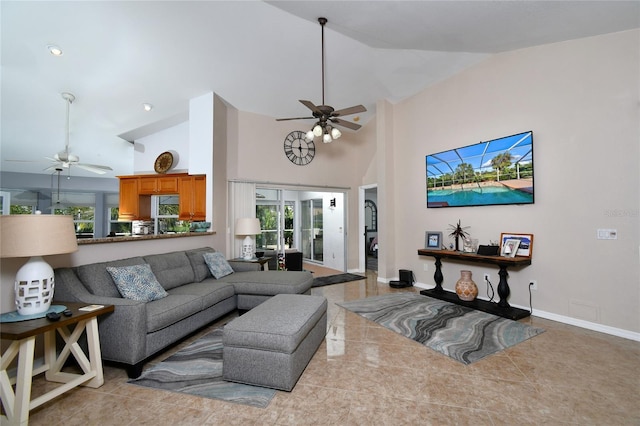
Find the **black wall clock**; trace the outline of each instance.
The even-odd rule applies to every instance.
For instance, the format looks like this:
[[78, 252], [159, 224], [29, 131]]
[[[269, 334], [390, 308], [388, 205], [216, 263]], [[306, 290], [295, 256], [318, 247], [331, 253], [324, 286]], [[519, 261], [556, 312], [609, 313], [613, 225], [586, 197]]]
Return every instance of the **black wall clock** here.
[[301, 166], [309, 164], [313, 159], [315, 155], [315, 143], [306, 139], [305, 132], [299, 131], [293, 131], [287, 135], [284, 141], [284, 152], [288, 159], [293, 163]]

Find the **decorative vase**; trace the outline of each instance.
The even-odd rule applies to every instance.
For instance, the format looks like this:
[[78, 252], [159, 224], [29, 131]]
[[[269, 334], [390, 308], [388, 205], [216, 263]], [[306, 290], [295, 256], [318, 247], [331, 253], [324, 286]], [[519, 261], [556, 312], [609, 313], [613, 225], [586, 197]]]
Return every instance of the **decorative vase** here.
[[467, 270], [461, 270], [461, 277], [457, 282], [455, 287], [456, 293], [461, 300], [466, 301], [473, 301], [477, 297], [478, 293], [478, 289], [476, 283], [472, 279], [472, 272]]

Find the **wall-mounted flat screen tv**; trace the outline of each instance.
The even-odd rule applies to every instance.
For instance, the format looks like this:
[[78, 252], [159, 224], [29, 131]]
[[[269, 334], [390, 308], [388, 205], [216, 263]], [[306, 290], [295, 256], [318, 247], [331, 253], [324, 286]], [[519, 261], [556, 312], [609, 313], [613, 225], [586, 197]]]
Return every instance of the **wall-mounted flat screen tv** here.
[[529, 131], [426, 156], [426, 195], [428, 208], [498, 205], [521, 204], [534, 204], [533, 132]]

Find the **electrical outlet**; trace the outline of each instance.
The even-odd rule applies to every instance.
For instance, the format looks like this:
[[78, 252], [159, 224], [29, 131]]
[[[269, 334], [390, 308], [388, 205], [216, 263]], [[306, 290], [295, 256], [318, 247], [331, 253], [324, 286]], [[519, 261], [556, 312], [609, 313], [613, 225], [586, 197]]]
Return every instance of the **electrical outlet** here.
[[531, 280], [530, 279], [529, 284], [531, 290], [536, 290], [538, 289], [537, 284], [537, 280]]
[[484, 273], [483, 278], [485, 283], [488, 282], [490, 282], [491, 278], [490, 280], [490, 274], [488, 273]]
[[423, 266], [423, 269], [426, 273], [428, 270], [428, 265], [426, 262]]

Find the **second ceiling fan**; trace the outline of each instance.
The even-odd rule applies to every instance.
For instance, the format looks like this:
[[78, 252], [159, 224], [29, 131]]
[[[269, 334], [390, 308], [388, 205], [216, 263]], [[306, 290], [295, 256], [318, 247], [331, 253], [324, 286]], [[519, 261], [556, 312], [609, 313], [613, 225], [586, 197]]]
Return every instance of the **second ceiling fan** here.
[[338, 117], [364, 112], [366, 112], [366, 108], [362, 105], [358, 105], [338, 110], [336, 110], [331, 106], [325, 104], [325, 69], [324, 26], [328, 22], [326, 18], [322, 17], [317, 19], [321, 26], [322, 42], [322, 105], [316, 105], [310, 101], [306, 100], [298, 100], [312, 112], [312, 117], [299, 117], [275, 119], [278, 121], [306, 119], [317, 119], [318, 121], [306, 135], [309, 140], [322, 136], [325, 143], [329, 142], [340, 137], [341, 133], [333, 124], [345, 127], [353, 130], [357, 130], [362, 126], [342, 119]]

